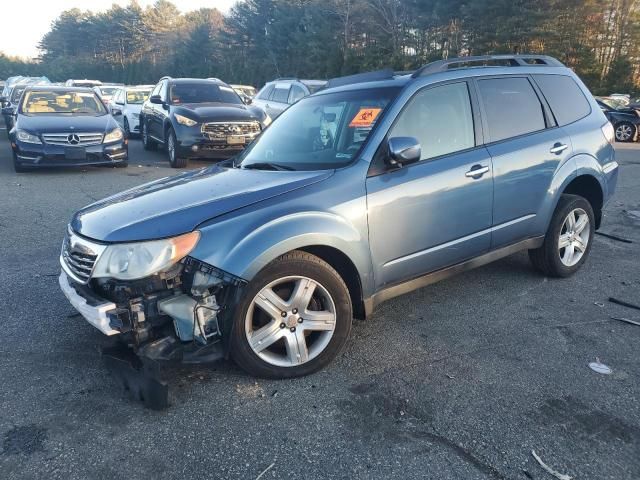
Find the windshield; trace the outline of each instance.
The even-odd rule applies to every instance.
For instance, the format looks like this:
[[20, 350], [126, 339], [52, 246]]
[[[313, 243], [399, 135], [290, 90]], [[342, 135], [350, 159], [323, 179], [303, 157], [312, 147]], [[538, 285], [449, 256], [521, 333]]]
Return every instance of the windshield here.
[[193, 103], [216, 103], [243, 104], [242, 100], [232, 88], [217, 84], [212, 82], [208, 83], [201, 82], [199, 83], [179, 83], [171, 85], [171, 103], [175, 105]]
[[386, 88], [334, 93], [305, 98], [284, 111], [273, 124], [262, 133], [260, 137], [239, 156], [239, 162], [243, 168], [256, 168], [294, 170], [317, 170], [338, 168], [348, 165], [360, 150], [376, 123], [382, 116], [385, 108], [398, 93], [400, 88], [390, 87]]
[[127, 104], [141, 104], [146, 101], [150, 94], [151, 89], [147, 89], [143, 90], [127, 90], [126, 94], [127, 98]]
[[90, 116], [98, 116], [106, 114], [106, 109], [95, 93], [91, 92], [85, 92], [63, 91], [59, 92], [46, 90], [27, 91], [22, 102], [22, 113], [28, 115], [51, 114], [66, 114]]
[[625, 108], [626, 105], [624, 103], [617, 99], [609, 98], [600, 98], [601, 102], [613, 109], [620, 109]]
[[103, 87], [97, 87], [101, 90], [100, 91], [103, 96], [113, 96], [113, 95], [120, 87], [114, 86], [116, 87], [107, 87], [101, 86]]

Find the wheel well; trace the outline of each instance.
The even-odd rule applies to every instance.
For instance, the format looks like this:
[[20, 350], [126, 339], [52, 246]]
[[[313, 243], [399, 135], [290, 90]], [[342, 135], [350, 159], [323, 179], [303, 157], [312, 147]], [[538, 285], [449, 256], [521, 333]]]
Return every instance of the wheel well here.
[[591, 205], [594, 212], [596, 223], [596, 230], [600, 227], [602, 217], [603, 197], [602, 189], [598, 181], [593, 176], [587, 175], [583, 175], [576, 178], [569, 183], [563, 192], [563, 193], [577, 195], [586, 199]]
[[354, 317], [358, 319], [365, 319], [365, 309], [363, 300], [362, 287], [358, 271], [352, 261], [341, 251], [332, 247], [317, 245], [315, 246], [309, 246], [297, 249], [314, 255], [322, 259], [334, 268], [342, 278], [347, 285], [352, 302]]

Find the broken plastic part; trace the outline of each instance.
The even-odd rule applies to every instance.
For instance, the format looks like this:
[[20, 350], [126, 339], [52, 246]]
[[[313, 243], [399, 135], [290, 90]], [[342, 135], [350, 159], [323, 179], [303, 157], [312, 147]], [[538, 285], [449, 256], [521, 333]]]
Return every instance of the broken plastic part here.
[[186, 342], [196, 340], [205, 345], [208, 338], [214, 335], [219, 335], [219, 329], [216, 320], [217, 313], [219, 309], [214, 295], [210, 295], [199, 300], [199, 301], [188, 295], [182, 294], [165, 299], [158, 302], [158, 310], [172, 317], [177, 335], [180, 340]]

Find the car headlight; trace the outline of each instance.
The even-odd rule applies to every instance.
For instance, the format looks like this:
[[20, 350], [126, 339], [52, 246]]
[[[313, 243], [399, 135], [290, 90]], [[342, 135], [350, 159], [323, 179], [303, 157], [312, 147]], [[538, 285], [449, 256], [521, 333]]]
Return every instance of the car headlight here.
[[105, 135], [103, 142], [104, 143], [112, 142], [120, 140], [124, 137], [123, 132], [120, 128], [116, 128], [110, 132]]
[[166, 269], [179, 261], [189, 254], [196, 246], [200, 237], [200, 232], [196, 231], [172, 238], [143, 242], [116, 244], [109, 245], [100, 256], [91, 277], [98, 278], [113, 278], [123, 280], [132, 280], [144, 278]]
[[271, 117], [267, 114], [265, 112], [265, 117], [262, 122], [265, 128], [272, 123], [272, 121]]
[[174, 116], [177, 122], [182, 125], [186, 126], [191, 127], [197, 124], [198, 122], [194, 120], [184, 116], [178, 114], [174, 114]]
[[29, 133], [21, 130], [18, 130], [16, 134], [18, 140], [25, 143], [38, 144], [42, 144], [42, 142], [38, 136]]

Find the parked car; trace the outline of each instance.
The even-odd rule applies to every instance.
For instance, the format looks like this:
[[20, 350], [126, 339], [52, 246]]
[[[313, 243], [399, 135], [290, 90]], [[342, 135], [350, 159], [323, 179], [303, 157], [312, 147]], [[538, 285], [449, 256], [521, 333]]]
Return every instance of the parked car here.
[[254, 86], [245, 85], [231, 84], [231, 86], [241, 98], [245, 104], [251, 104], [253, 99], [256, 94], [256, 90]]
[[252, 104], [260, 107], [273, 119], [277, 118], [287, 108], [301, 99], [318, 91], [326, 85], [327, 81], [317, 80], [301, 80], [290, 78], [280, 78], [266, 84], [255, 96], [252, 100]]
[[23, 77], [18, 81], [8, 88], [8, 96], [0, 98], [2, 102], [2, 113], [8, 136], [15, 123], [15, 119], [17, 114], [16, 110], [22, 95], [26, 88], [32, 85], [40, 85], [49, 84], [48, 79], [41, 77]]
[[99, 86], [94, 86], [93, 89], [98, 95], [103, 102], [104, 102], [108, 107], [110, 103], [115, 92], [124, 86], [123, 84], [103, 84]]
[[619, 103], [609, 99], [597, 98], [596, 102], [613, 126], [615, 133], [615, 139], [620, 142], [631, 142], [637, 139], [640, 131], [640, 115], [636, 110], [623, 106]]
[[102, 82], [98, 80], [80, 79], [69, 79], [65, 82], [65, 86], [76, 87], [80, 87], [91, 88], [102, 85]]
[[109, 105], [109, 109], [116, 120], [124, 130], [128, 137], [133, 133], [140, 133], [140, 114], [142, 105], [148, 98], [154, 85], [141, 85], [132, 87], [123, 87], [117, 90], [113, 96], [112, 101]]
[[[587, 259], [606, 204], [614, 193], [618, 176], [612, 127], [583, 83], [571, 70], [549, 56], [519, 56], [464, 57], [438, 61], [405, 76], [366, 74], [298, 101], [233, 161], [163, 179], [92, 204], [73, 215], [62, 247], [60, 285], [73, 306], [97, 329], [134, 347], [139, 356], [157, 359], [210, 360], [229, 353], [242, 368], [257, 376], [284, 378], [308, 374], [325, 366], [342, 350], [348, 338], [353, 317], [366, 318], [382, 301], [525, 249], [535, 267], [549, 277], [567, 277], [577, 272]], [[509, 66], [482, 67], [486, 63], [502, 62]]]
[[272, 122], [269, 116], [259, 108], [245, 105], [240, 98], [230, 86], [218, 79], [200, 79], [163, 77], [153, 89], [149, 98], [144, 102], [140, 119], [144, 149], [153, 149], [160, 144], [166, 147], [171, 167], [181, 168], [186, 166], [188, 158], [226, 159], [240, 152]]
[[126, 168], [128, 159], [127, 141], [122, 130], [117, 124], [93, 90], [87, 88], [69, 87], [46, 86], [29, 86], [24, 92], [17, 108], [17, 117], [15, 125], [10, 134], [15, 170], [21, 172], [38, 167], [76, 166], [83, 165], [111, 165]]

